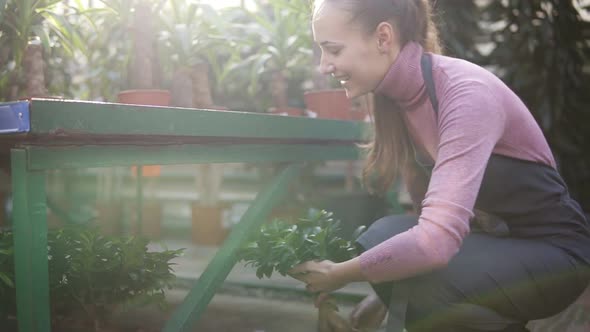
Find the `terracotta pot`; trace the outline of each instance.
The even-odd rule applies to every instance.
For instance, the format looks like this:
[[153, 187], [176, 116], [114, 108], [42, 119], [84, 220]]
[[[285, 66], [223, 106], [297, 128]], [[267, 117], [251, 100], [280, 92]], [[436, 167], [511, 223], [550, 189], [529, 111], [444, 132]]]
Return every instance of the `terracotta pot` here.
[[96, 204], [97, 217], [95, 222], [101, 233], [105, 235], [120, 235], [122, 232], [122, 206], [120, 203], [110, 202], [100, 202]]
[[20, 101], [28, 101], [32, 102], [39, 99], [61, 100], [63, 100], [67, 99], [63, 96], [53, 95], [45, 95], [41, 96], [25, 96], [17, 99]]
[[207, 206], [196, 203], [192, 205], [192, 241], [197, 244], [206, 245], [221, 245], [229, 233], [229, 229], [223, 226], [223, 213], [224, 207], [220, 205], [211, 206]]
[[121, 91], [117, 96], [117, 102], [125, 104], [145, 105], [156, 106], [170, 106], [170, 102], [171, 98], [169, 90], [147, 89], [139, 89], [137, 90], [129, 90]]
[[[143, 166], [142, 167], [142, 177], [159, 177], [161, 173], [161, 166], [159, 165], [145, 165]], [[137, 177], [138, 173], [138, 167], [136, 166], [132, 166], [131, 169], [131, 173], [133, 177]]]
[[212, 106], [204, 107], [196, 107], [197, 109], [208, 110], [224, 111], [228, 111], [228, 108], [223, 106], [215, 105], [210, 105]]
[[[168, 90], [148, 89], [138, 89], [136, 90], [129, 90], [121, 91], [117, 96], [117, 102], [124, 104], [146, 105], [155, 106], [170, 106], [171, 99], [171, 95]], [[148, 166], [144, 166], [142, 170], [142, 175], [146, 177], [156, 177], [160, 175], [161, 169], [160, 165], [150, 165]], [[137, 174], [137, 167], [132, 165], [132, 173], [135, 177]]]
[[287, 107], [280, 107], [274, 108], [274, 107], [269, 109], [269, 113], [271, 114], [287, 116], [303, 116], [304, 112], [304, 110], [299, 108]]
[[350, 116], [351, 114], [351, 120], [355, 121], [370, 122], [371, 120], [370, 114], [373, 107], [373, 101], [372, 96], [365, 96], [354, 98], [351, 103], [352, 104], [351, 109]]
[[357, 121], [366, 122], [370, 122], [370, 120], [369, 111], [365, 108], [359, 108], [350, 112], [350, 120]]
[[[46, 216], [47, 224], [48, 229], [57, 229], [63, 227], [68, 223], [61, 217], [52, 209], [48, 207]], [[54, 204], [54, 208], [60, 209], [60, 210], [68, 212], [70, 211], [71, 207], [70, 201], [64, 198], [60, 198], [56, 199], [53, 199], [52, 202]]]
[[333, 89], [331, 90], [309, 91], [304, 93], [304, 98], [307, 109], [317, 114], [318, 118], [334, 119], [349, 120], [351, 111], [351, 102], [347, 97], [344, 89]]
[[140, 235], [152, 240], [159, 239], [161, 236], [162, 204], [158, 201], [151, 201], [144, 201], [142, 205], [142, 215], [141, 232], [138, 232], [137, 216], [136, 209], [133, 210], [132, 215], [130, 229], [131, 234]]

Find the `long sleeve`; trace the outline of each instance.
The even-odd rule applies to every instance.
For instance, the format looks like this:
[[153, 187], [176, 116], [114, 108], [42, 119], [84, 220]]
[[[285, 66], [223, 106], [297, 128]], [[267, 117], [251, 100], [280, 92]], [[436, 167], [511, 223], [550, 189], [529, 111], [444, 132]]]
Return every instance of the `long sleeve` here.
[[360, 257], [361, 267], [366, 278], [372, 282], [377, 282], [402, 279], [439, 268], [444, 267], [458, 251], [464, 238], [469, 232], [469, 221], [473, 216], [473, 208], [488, 160], [497, 142], [503, 135], [506, 117], [505, 113], [489, 88], [482, 82], [475, 80], [465, 80], [446, 89], [441, 98], [438, 126], [438, 144], [436, 154], [436, 161], [417, 226], [388, 240], [365, 252]]

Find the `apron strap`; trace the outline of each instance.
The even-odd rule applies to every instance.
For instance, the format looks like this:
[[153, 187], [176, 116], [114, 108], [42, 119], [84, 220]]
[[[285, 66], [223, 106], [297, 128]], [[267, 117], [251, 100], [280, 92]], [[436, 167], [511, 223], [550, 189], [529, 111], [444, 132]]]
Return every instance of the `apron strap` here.
[[423, 53], [421, 60], [421, 69], [427, 92], [435, 113], [438, 117], [439, 110], [438, 107], [439, 107], [438, 100], [436, 95], [435, 86], [433, 78], [432, 67], [432, 59], [430, 54]]

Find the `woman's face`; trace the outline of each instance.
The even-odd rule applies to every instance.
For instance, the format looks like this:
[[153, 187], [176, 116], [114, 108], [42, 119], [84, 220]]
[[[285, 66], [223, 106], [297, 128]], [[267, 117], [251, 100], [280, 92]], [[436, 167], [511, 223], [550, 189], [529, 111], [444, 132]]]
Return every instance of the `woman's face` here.
[[351, 20], [351, 14], [331, 2], [321, 1], [314, 12], [313, 19], [313, 28], [314, 40], [320, 47], [322, 52], [320, 64], [320, 71], [324, 74], [329, 74], [339, 81], [345, 90], [348, 98], [354, 98], [373, 91], [383, 79], [389, 68], [399, 53], [399, 48], [392, 32], [388, 37], [384, 35], [381, 26], [377, 28], [375, 32], [367, 33], [361, 25]]

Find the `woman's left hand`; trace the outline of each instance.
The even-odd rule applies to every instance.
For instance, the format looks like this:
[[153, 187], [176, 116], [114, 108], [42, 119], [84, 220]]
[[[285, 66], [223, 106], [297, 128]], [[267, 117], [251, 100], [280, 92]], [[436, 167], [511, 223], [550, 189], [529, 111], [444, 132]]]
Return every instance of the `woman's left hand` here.
[[317, 294], [315, 305], [319, 308], [322, 302], [328, 297], [328, 293], [342, 287], [351, 282], [366, 280], [361, 271], [359, 258], [357, 257], [341, 263], [335, 263], [329, 260], [319, 261], [309, 261], [298, 265], [292, 268], [288, 273], [293, 277], [307, 284], [306, 289], [310, 292]]
[[343, 266], [328, 260], [323, 261], [310, 261], [297, 265], [289, 271], [289, 275], [307, 284], [306, 288], [309, 292], [316, 293], [328, 293], [344, 286], [351, 281], [346, 279], [343, 271], [339, 271]]

